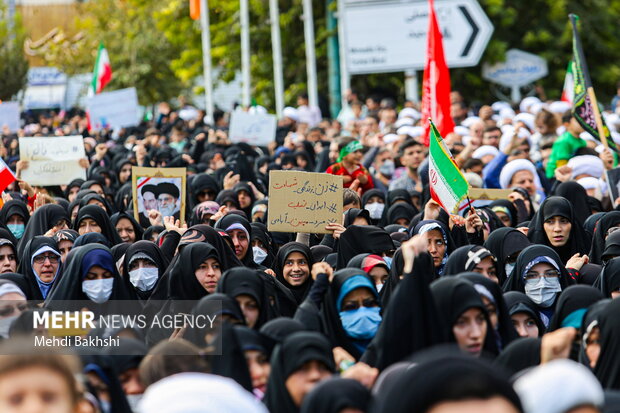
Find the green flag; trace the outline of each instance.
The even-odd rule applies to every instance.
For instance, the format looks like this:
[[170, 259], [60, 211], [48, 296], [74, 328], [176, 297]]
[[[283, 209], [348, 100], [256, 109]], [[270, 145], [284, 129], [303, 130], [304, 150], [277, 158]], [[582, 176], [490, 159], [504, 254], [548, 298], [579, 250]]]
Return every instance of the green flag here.
[[[573, 104], [572, 111], [574, 117], [585, 130], [602, 143], [602, 139], [598, 130], [595, 110], [598, 111], [595, 107], [587, 90], [593, 88], [580, 39], [577, 29], [577, 24], [578, 16], [570, 13], [569, 17], [572, 25], [573, 35], [573, 58], [570, 64], [574, 82]], [[600, 113], [598, 115], [603, 126], [603, 131], [608, 144], [611, 149], [617, 152], [617, 148], [611, 136], [610, 131]]]

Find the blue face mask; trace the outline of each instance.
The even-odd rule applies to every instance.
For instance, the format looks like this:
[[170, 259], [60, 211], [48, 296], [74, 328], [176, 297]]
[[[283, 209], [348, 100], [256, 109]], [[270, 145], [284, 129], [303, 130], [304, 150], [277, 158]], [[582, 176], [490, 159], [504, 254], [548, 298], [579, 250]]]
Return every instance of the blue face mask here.
[[360, 307], [358, 310], [344, 311], [339, 313], [343, 328], [348, 336], [354, 339], [368, 340], [374, 337], [382, 320], [380, 313], [380, 307], [373, 307], [369, 308], [365, 307]]
[[25, 225], [23, 224], [7, 224], [7, 226], [10, 231], [17, 239], [21, 239], [24, 233], [25, 229]]

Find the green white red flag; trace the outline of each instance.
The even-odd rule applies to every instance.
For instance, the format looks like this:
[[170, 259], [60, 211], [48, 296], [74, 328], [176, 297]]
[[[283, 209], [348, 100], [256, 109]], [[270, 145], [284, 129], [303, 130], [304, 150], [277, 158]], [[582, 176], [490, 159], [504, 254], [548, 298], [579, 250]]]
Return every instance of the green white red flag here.
[[441, 207], [451, 214], [456, 213], [461, 203], [468, 196], [469, 185], [453, 158], [449, 149], [445, 144], [440, 134], [432, 121], [429, 120], [430, 127], [429, 176], [431, 198], [441, 205]]
[[105, 86], [111, 81], [112, 77], [112, 71], [109, 58], [108, 53], [102, 42], [99, 46], [95, 65], [93, 73], [93, 79], [91, 83], [90, 94], [92, 95], [96, 94], [101, 93]]
[[561, 100], [566, 102], [572, 105], [574, 98], [574, 78], [573, 74], [572, 67], [574, 63], [572, 59], [568, 65], [563, 89], [561, 97]]

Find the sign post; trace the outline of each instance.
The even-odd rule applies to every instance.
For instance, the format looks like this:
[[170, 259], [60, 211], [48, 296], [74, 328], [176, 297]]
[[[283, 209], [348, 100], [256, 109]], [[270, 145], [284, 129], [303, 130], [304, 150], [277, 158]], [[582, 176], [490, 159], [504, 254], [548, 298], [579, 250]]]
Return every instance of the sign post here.
[[[344, 23], [345, 51], [348, 71], [352, 74], [362, 74], [388, 72], [399, 72], [409, 70], [420, 70], [424, 69], [429, 9], [427, 1], [413, 0], [397, 2], [382, 0], [341, 0], [344, 9], [339, 9]], [[445, 57], [449, 68], [476, 66], [479, 62], [493, 31], [493, 26], [476, 0], [435, 0], [435, 8], [443, 36]]]
[[342, 177], [324, 173], [315, 173], [292, 171], [270, 171], [269, 180], [268, 230], [281, 232], [320, 233], [329, 233], [325, 228], [331, 221], [340, 223], [342, 219], [343, 197], [343, 184]]
[[520, 87], [524, 86], [544, 77], [548, 74], [547, 64], [546, 60], [536, 55], [516, 49], [510, 49], [506, 54], [506, 61], [492, 65], [484, 65], [483, 70], [483, 78], [494, 83], [511, 88], [511, 100], [518, 103], [521, 99]]

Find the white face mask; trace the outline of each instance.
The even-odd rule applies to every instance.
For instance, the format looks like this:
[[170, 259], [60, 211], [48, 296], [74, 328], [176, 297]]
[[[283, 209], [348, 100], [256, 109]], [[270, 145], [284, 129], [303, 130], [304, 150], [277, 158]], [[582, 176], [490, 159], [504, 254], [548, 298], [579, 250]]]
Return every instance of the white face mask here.
[[380, 283], [375, 285], [378, 293], [379, 292], [382, 290], [382, 289], [384, 285], [384, 283]]
[[395, 164], [393, 160], [389, 159], [388, 159], [380, 166], [379, 171], [381, 174], [387, 177], [392, 177], [393, 174], [395, 170]]
[[261, 264], [265, 260], [268, 255], [268, 253], [266, 252], [261, 248], [257, 246], [252, 247], [253, 255], [253, 259], [256, 264]]
[[158, 268], [139, 268], [129, 272], [130, 282], [137, 288], [142, 291], [149, 291], [153, 288], [156, 283], [158, 279]]
[[369, 211], [370, 218], [373, 219], [380, 219], [382, 215], [383, 211], [386, 205], [378, 202], [374, 202], [376, 203], [365, 204], [365, 209]]
[[20, 316], [14, 316], [9, 317], [1, 319], [0, 320], [0, 337], [5, 338], [9, 338], [9, 331], [11, 324]]
[[514, 268], [516, 263], [506, 263], [505, 266], [505, 272], [507, 277], [510, 276], [511, 273], [513, 269]]
[[112, 292], [114, 279], [110, 278], [108, 279], [86, 280], [82, 282], [82, 291], [86, 294], [89, 299], [98, 304], [106, 302], [110, 297]]
[[133, 394], [131, 395], [126, 395], [126, 398], [129, 404], [132, 411], [132, 412], [137, 413], [139, 412], [138, 406], [143, 397], [143, 394]]
[[553, 278], [551, 279], [543, 277], [537, 279], [527, 280], [524, 288], [527, 296], [536, 304], [544, 308], [550, 307], [553, 303], [558, 293], [561, 292], [561, 288], [559, 278]]

